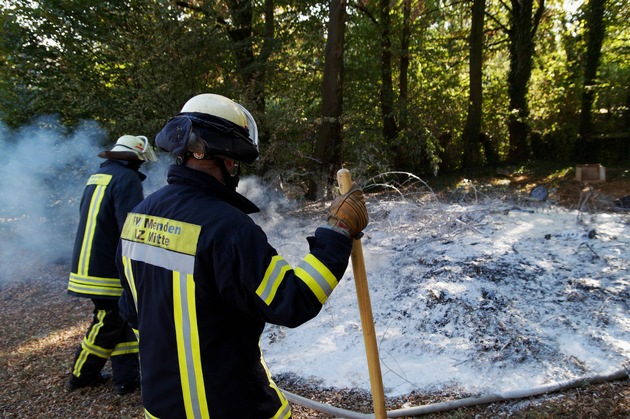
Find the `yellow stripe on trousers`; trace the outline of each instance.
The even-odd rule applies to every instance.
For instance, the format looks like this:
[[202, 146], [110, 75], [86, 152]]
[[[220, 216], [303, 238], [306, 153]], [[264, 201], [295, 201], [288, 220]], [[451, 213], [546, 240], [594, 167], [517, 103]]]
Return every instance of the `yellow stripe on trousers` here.
[[98, 310], [96, 314], [98, 321], [92, 328], [86, 337], [84, 337], [82, 344], [82, 349], [80, 354], [76, 361], [74, 366], [73, 373], [76, 377], [80, 377], [82, 368], [89, 354], [100, 356], [99, 354], [89, 352], [86, 348], [94, 345], [94, 341], [100, 329], [103, 325], [103, 320], [106, 314], [106, 310]]

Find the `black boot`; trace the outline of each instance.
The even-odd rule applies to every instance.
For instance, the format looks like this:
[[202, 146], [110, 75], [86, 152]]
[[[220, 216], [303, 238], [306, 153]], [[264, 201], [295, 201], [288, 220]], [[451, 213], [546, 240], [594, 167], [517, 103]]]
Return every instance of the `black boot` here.
[[140, 389], [141, 385], [140, 384], [140, 380], [137, 378], [123, 385], [120, 385], [114, 386], [114, 390], [116, 394], [122, 396], [133, 393], [135, 390]]
[[109, 382], [111, 378], [111, 374], [105, 373], [99, 373], [97, 374], [79, 378], [72, 374], [66, 384], [67, 391], [73, 391], [77, 389], [88, 387], [95, 387], [100, 386]]

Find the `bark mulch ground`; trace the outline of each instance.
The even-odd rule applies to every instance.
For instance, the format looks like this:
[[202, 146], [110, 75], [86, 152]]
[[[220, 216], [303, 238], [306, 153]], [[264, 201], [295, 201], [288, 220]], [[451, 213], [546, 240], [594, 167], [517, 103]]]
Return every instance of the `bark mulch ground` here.
[[[68, 392], [65, 387], [74, 353], [91, 319], [92, 304], [89, 300], [69, 297], [66, 293], [68, 264], [39, 262], [38, 255], [26, 254], [15, 256], [31, 263], [23, 265], [23, 271], [0, 275], [0, 418], [105, 418], [109, 419], [144, 418], [139, 392], [123, 397], [114, 394], [111, 387], [105, 386]], [[588, 419], [597, 418], [630, 418], [630, 379], [626, 379], [525, 399], [464, 408], [423, 416], [429, 418], [546, 418]], [[520, 179], [518, 187], [523, 194], [537, 184], [545, 184], [552, 189], [556, 203], [571, 209], [612, 211], [614, 199], [630, 194], [630, 182], [622, 175], [619, 180], [589, 186], [576, 182], [569, 174], [560, 179]], [[294, 377], [276, 377], [276, 384], [290, 392], [344, 409], [365, 413], [372, 412], [370, 393], [348, 389], [319, 388]], [[387, 409], [391, 410], [447, 401], [470, 396], [455, 392], [435, 394], [414, 393], [401, 397], [387, 399]], [[293, 419], [333, 417], [298, 405], [293, 405]]]
[[[139, 392], [126, 396], [116, 396], [108, 385], [68, 392], [65, 387], [74, 353], [90, 321], [92, 306], [89, 300], [70, 297], [65, 293], [68, 265], [34, 264], [25, 267], [20, 279], [0, 285], [0, 418], [144, 418]], [[424, 416], [430, 418], [493, 418], [500, 417], [523, 418], [630, 418], [630, 379], [626, 379], [528, 399], [463, 408], [447, 412]], [[292, 377], [277, 377], [277, 383], [290, 392], [344, 409], [366, 413], [371, 412], [371, 396], [366, 392], [345, 389], [319, 388]], [[430, 394], [413, 393], [408, 396], [387, 399], [387, 409], [391, 410], [451, 400], [467, 396], [454, 393]], [[293, 419], [333, 417], [298, 405], [293, 405]]]

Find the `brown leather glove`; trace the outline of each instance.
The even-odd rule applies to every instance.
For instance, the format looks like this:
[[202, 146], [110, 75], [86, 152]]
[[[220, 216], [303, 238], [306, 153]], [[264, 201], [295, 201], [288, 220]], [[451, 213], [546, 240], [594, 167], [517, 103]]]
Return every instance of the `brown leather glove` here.
[[328, 225], [334, 229], [345, 233], [352, 238], [360, 238], [362, 234], [362, 230], [368, 225], [368, 214], [362, 190], [354, 182], [349, 191], [345, 194], [337, 196], [333, 201], [329, 210]]

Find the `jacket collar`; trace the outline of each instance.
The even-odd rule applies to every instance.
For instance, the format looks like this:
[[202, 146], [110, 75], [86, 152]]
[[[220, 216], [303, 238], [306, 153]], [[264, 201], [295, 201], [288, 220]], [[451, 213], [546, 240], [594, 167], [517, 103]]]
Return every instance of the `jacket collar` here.
[[214, 196], [216, 196], [241, 210], [247, 214], [257, 213], [261, 210], [253, 203], [242, 195], [235, 191], [230, 189], [220, 182], [214, 176], [182, 165], [175, 164], [170, 166], [168, 173], [167, 180], [168, 184], [184, 184], [193, 186], [201, 189]]
[[110, 164], [117, 164], [125, 167], [136, 172], [141, 182], [145, 180], [147, 176], [141, 172], [139, 170], [139, 166], [138, 168], [132, 167], [130, 167], [130, 162], [125, 160], [109, 159], [108, 159], [104, 161], [104, 162], [100, 164], [100, 168]]

